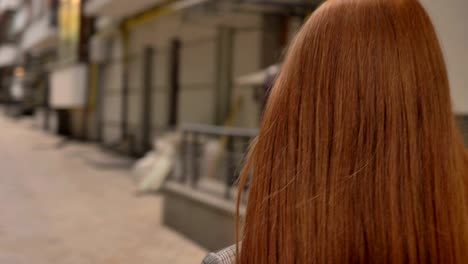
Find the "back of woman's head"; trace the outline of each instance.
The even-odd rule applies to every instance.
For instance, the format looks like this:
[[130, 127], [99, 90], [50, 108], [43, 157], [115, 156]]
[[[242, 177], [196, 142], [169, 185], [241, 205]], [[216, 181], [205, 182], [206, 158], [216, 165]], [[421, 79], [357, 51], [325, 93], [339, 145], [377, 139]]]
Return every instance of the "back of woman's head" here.
[[246, 214], [243, 222], [242, 243], [238, 257], [239, 263], [468, 263], [468, 249], [467, 170], [463, 146], [452, 115], [448, 80], [443, 58], [435, 32], [428, 16], [417, 0], [328, 0], [312, 14], [292, 44], [268, 102], [257, 140], [253, 146], [240, 181], [241, 185], [245, 184], [248, 172], [252, 172]]

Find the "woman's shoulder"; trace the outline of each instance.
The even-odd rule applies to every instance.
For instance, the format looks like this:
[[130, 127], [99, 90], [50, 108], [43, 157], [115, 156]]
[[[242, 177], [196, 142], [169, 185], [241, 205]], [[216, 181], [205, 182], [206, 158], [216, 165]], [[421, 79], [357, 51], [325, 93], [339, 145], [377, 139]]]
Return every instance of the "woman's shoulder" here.
[[229, 247], [220, 251], [216, 253], [211, 253], [204, 258], [202, 262], [202, 264], [234, 264], [235, 262], [236, 245]]

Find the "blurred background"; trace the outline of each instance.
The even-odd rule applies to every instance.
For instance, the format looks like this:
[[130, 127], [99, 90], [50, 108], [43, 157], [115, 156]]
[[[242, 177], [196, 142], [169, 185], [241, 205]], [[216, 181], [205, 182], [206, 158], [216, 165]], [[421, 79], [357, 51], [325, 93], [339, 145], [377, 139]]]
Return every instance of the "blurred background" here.
[[[249, 142], [256, 135], [260, 115], [273, 79], [280, 68], [283, 53], [305, 20], [322, 2], [316, 0], [0, 0], [0, 209], [0, 263], [173, 263], [198, 263], [207, 252], [234, 244], [234, 203], [236, 196], [236, 178]], [[468, 135], [468, 0], [421, 0], [432, 18], [443, 46], [449, 72], [455, 114], [467, 143]]]

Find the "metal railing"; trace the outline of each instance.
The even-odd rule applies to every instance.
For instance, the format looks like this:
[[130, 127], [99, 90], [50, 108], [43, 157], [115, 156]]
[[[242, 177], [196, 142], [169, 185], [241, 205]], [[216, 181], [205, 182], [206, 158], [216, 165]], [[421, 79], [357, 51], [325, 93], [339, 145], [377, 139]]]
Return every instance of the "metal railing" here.
[[[202, 189], [200, 182], [204, 179], [224, 185], [223, 195], [225, 199], [231, 199], [234, 186], [244, 159], [245, 154], [251, 141], [257, 134], [257, 129], [251, 129], [194, 124], [186, 124], [179, 127], [182, 135], [178, 161], [180, 171], [179, 176], [174, 179], [181, 183], [188, 184], [195, 189]], [[207, 150], [210, 144], [214, 144], [216, 147], [212, 159], [208, 159], [209, 154]]]

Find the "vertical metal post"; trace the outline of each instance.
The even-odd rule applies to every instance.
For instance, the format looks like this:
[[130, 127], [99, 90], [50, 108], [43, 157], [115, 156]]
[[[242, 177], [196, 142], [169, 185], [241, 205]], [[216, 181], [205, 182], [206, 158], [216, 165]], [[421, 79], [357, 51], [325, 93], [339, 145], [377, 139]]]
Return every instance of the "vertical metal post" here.
[[215, 101], [215, 123], [218, 125], [223, 125], [229, 113], [231, 106], [232, 89], [233, 85], [232, 77], [233, 61], [233, 53], [234, 29], [226, 26], [220, 26], [218, 29], [217, 50], [216, 63], [217, 67]]
[[188, 160], [187, 155], [188, 155], [187, 151], [188, 147], [188, 142], [187, 136], [188, 138], [188, 133], [184, 131], [182, 133], [182, 140], [180, 149], [181, 165], [181, 172], [180, 179], [179, 179], [181, 183], [185, 183], [187, 178], [187, 168]]
[[151, 134], [152, 108], [152, 103], [153, 95], [152, 91], [153, 81], [153, 76], [154, 68], [153, 70], [154, 49], [149, 46], [144, 49], [143, 58], [143, 83], [142, 106], [142, 118], [141, 122], [142, 126], [142, 148], [143, 152], [148, 152], [151, 148]]
[[192, 163], [192, 179], [191, 183], [193, 188], [195, 188], [198, 186], [198, 182], [200, 177], [200, 153], [201, 155], [200, 147], [201, 141], [200, 143], [201, 138], [200, 134], [196, 133], [193, 134], [192, 143], [192, 157], [191, 155]]
[[[250, 147], [250, 143], [252, 140], [253, 139], [249, 137], [245, 137], [244, 140], [245, 140], [243, 148], [243, 153], [246, 153], [247, 149]], [[250, 176], [249, 176], [246, 181], [244, 185], [244, 191], [243, 189], [244, 194], [246, 194], [248, 191], [250, 184]], [[244, 200], [245, 199], [246, 195], [243, 195]]]
[[122, 103], [121, 116], [121, 125], [122, 141], [127, 141], [129, 137], [128, 132], [128, 120], [129, 112], [128, 114], [129, 109], [128, 105], [129, 89], [129, 60], [130, 62], [129, 53], [129, 33], [125, 28], [122, 32], [123, 50], [123, 63], [122, 82], [121, 105]]
[[230, 137], [228, 140], [226, 150], [227, 151], [226, 156], [226, 168], [227, 172], [225, 182], [226, 186], [225, 193], [225, 199], [230, 199], [231, 197], [231, 188], [233, 184], [235, 181], [235, 169], [236, 165], [235, 154], [234, 137]]
[[44, 122], [43, 126], [44, 130], [48, 131], [50, 127], [50, 106], [49, 102], [50, 88], [50, 83], [49, 76], [50, 78], [50, 73], [49, 71], [45, 73], [45, 80], [44, 99], [44, 106], [43, 104], [44, 110]]
[[85, 103], [82, 112], [82, 119], [81, 134], [80, 138], [83, 140], [88, 140], [88, 130], [89, 126], [88, 122], [91, 110], [94, 108], [95, 102], [96, 79], [97, 67], [95, 63], [88, 63], [88, 69], [85, 82], [86, 82], [87, 86], [85, 93]]
[[105, 81], [104, 70], [106, 66], [106, 65], [102, 63], [98, 63], [100, 64], [97, 64], [96, 87], [96, 120], [97, 140], [101, 143], [103, 139], [104, 121], [104, 106], [105, 102], [104, 97], [104, 86]]
[[170, 48], [170, 60], [169, 64], [170, 69], [169, 74], [170, 87], [169, 94], [168, 114], [169, 114], [168, 120], [168, 124], [169, 128], [173, 128], [177, 126], [178, 122], [179, 104], [180, 80], [179, 81], [180, 69], [180, 53], [181, 43], [179, 39], [176, 38], [171, 41]]

